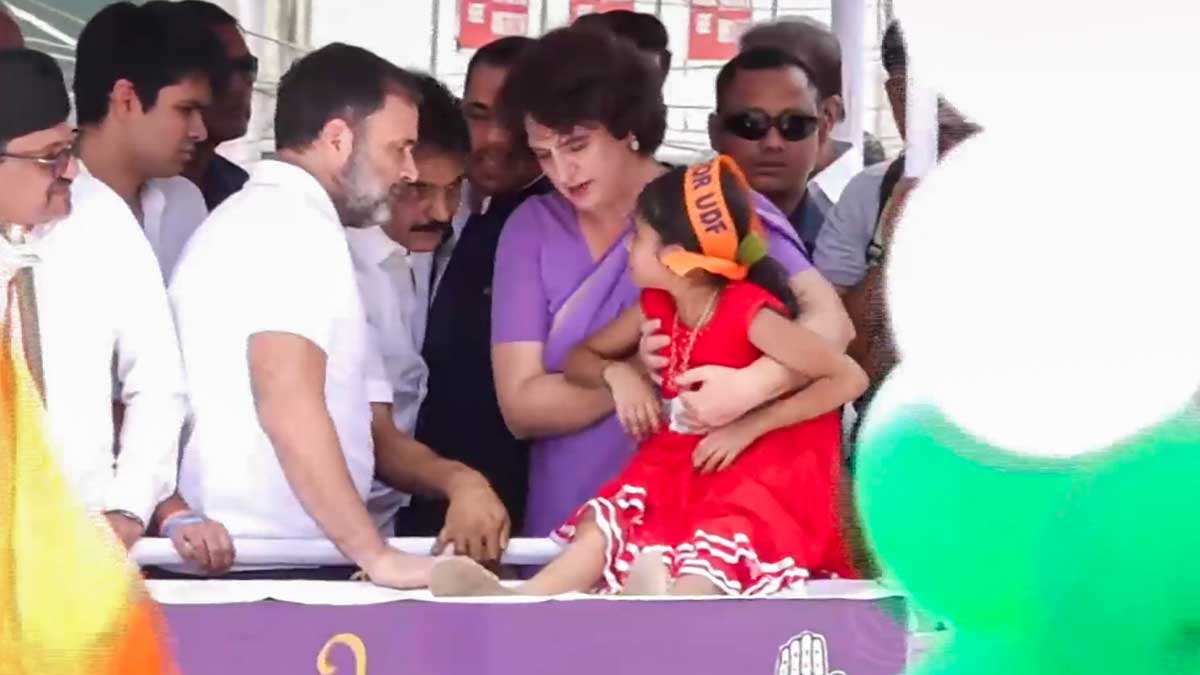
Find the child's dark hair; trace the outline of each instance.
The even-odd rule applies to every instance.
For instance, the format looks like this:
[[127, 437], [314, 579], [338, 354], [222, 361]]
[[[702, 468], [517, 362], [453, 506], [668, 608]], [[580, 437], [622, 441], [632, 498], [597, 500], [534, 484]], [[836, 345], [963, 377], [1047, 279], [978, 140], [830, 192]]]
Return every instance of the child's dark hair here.
[[[688, 167], [678, 167], [650, 182], [640, 194], [637, 203], [637, 212], [660, 236], [664, 245], [678, 245], [691, 252], [702, 253], [702, 248], [688, 216], [685, 199], [685, 178]], [[785, 305], [790, 319], [799, 315], [799, 305], [796, 297], [788, 284], [788, 276], [784, 267], [768, 255], [750, 267], [746, 280], [765, 289]], [[750, 231], [753, 212], [752, 197], [745, 185], [729, 171], [720, 171], [721, 189], [740, 242]], [[723, 283], [725, 278], [713, 275]]]

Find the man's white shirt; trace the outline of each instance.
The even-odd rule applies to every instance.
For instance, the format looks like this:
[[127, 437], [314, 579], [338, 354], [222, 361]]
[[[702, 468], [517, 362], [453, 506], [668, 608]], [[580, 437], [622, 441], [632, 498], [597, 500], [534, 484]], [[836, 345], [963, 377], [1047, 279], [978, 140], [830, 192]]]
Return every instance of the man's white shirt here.
[[[141, 227], [158, 261], [164, 286], [169, 279], [189, 239], [209, 214], [201, 192], [191, 181], [181, 176], [174, 177], [150, 179], [143, 187], [140, 196], [142, 215]], [[78, 181], [91, 184], [97, 189], [109, 190], [114, 198], [120, 199], [116, 192], [88, 172], [87, 168], [81, 161]]]
[[393, 418], [397, 428], [412, 434], [420, 407], [427, 392], [428, 370], [421, 353], [429, 304], [432, 257], [431, 253], [413, 254], [390, 238], [378, 227], [345, 230], [368, 322], [382, 356], [392, 391]]
[[[33, 247], [39, 260], [34, 269], [50, 434], [61, 468], [86, 507], [93, 512], [120, 510], [132, 512], [148, 524], [156, 506], [174, 492], [180, 435], [185, 409], [184, 377], [168, 302], [156, 257], [127, 205], [99, 180], [81, 175], [71, 187], [73, 212], [63, 220], [35, 231]], [[114, 392], [125, 408], [115, 459], [113, 406]]]
[[175, 272], [169, 292], [176, 319], [191, 400], [192, 430], [183, 452], [179, 482], [181, 494], [194, 509], [224, 524], [233, 537], [324, 538], [322, 530], [303, 508], [284, 475], [273, 446], [259, 423], [251, 388], [247, 354], [248, 338], [259, 332], [282, 332], [301, 336], [318, 346], [327, 355], [325, 399], [353, 484], [364, 502], [370, 494], [375, 465], [371, 429], [371, 402], [391, 402], [392, 393], [368, 327], [344, 231], [330, 197], [316, 179], [299, 167], [276, 161], [263, 161], [257, 166], [245, 188], [222, 204], [195, 233]]

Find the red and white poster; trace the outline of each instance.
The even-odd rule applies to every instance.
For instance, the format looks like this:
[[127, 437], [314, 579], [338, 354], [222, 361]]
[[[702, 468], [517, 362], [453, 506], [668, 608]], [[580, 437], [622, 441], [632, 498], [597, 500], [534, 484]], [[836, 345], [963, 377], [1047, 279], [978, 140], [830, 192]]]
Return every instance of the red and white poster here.
[[701, 60], [722, 60], [731, 58], [736, 55], [738, 39], [752, 21], [752, 12], [750, 0], [691, 0], [688, 59]]
[[476, 48], [481, 47], [499, 38], [516, 35], [524, 36], [528, 34], [529, 24], [529, 10], [527, 0], [459, 0], [459, 24], [458, 43], [461, 48]]
[[570, 19], [572, 22], [580, 16], [584, 14], [595, 13], [599, 13], [616, 10], [627, 10], [632, 11], [636, 8], [633, 0], [570, 0]]

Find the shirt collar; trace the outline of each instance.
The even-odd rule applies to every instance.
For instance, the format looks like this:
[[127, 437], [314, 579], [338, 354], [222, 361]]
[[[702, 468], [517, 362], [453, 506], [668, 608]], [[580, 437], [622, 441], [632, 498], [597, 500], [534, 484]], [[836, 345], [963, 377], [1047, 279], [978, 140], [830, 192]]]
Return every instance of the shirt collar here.
[[844, 141], [834, 141], [840, 153], [837, 159], [810, 180], [810, 188], [815, 186], [831, 204], [836, 203], [849, 182], [862, 168], [862, 157], [860, 152], [855, 151], [856, 146]]
[[407, 256], [410, 252], [406, 248], [393, 240], [378, 226], [363, 228], [346, 228], [346, 234], [351, 247], [363, 263], [380, 266], [395, 255]]
[[340, 225], [341, 221], [330, 195], [315, 177], [306, 170], [294, 164], [276, 160], [262, 160], [255, 167], [249, 180], [250, 184], [279, 186], [301, 191], [322, 214]]

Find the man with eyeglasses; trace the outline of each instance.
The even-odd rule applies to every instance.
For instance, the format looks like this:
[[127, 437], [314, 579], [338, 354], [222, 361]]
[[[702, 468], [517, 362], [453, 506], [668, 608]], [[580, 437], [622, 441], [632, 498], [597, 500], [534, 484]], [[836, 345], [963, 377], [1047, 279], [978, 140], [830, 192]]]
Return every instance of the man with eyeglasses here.
[[212, 105], [204, 111], [204, 122], [208, 132], [207, 140], [197, 144], [195, 155], [184, 171], [184, 175], [200, 189], [209, 210], [214, 209], [227, 198], [241, 189], [249, 178], [248, 172], [216, 151], [221, 144], [245, 136], [250, 119], [253, 88], [258, 72], [258, 60], [249, 50], [245, 38], [236, 18], [218, 5], [202, 0], [183, 0], [175, 4], [177, 8], [195, 26], [211, 31], [223, 48], [230, 70], [226, 86], [220, 90], [214, 89]]
[[809, 67], [794, 56], [779, 49], [763, 47], [742, 52], [723, 67], [717, 76], [717, 105], [709, 124], [710, 141], [714, 150], [733, 157], [745, 172], [752, 187], [772, 201], [788, 217], [810, 255], [824, 220], [822, 211], [809, 192], [808, 181], [817, 162], [819, 150], [831, 132], [832, 121], [818, 112], [819, 94]]
[[[142, 536], [156, 506], [174, 491], [180, 432], [184, 414], [183, 370], [166, 294], [153, 250], [133, 219], [108, 219], [108, 195], [73, 181], [79, 168], [73, 154], [74, 131], [67, 123], [70, 107], [61, 72], [49, 55], [27, 50], [0, 51], [0, 82], [22, 95], [0, 97], [0, 287], [6, 323], [19, 313], [34, 377], [45, 404], [52, 443], [64, 475], [84, 505], [94, 513], [103, 514], [121, 541], [129, 548]], [[114, 391], [125, 407], [125, 421], [114, 439]], [[4, 307], [10, 296], [16, 305]]]
[[[385, 225], [345, 230], [369, 327], [383, 357], [385, 372], [392, 391], [392, 417], [396, 428], [412, 435], [427, 391], [429, 371], [421, 353], [433, 280], [433, 253], [451, 232], [451, 221], [460, 204], [470, 140], [459, 102], [437, 79], [427, 75], [418, 77], [418, 141], [412, 152], [418, 177], [393, 196], [391, 218]], [[373, 484], [366, 506], [385, 536], [393, 535], [398, 508], [409, 503], [409, 498], [377, 480]], [[454, 543], [458, 552], [484, 561], [495, 560], [503, 545], [500, 537], [473, 540], [465, 537]], [[461, 502], [449, 517], [455, 520], [438, 531], [467, 532], [458, 521], [489, 516], [487, 512], [466, 508]], [[502, 520], [507, 531], [508, 517], [498, 499], [491, 515]]]

